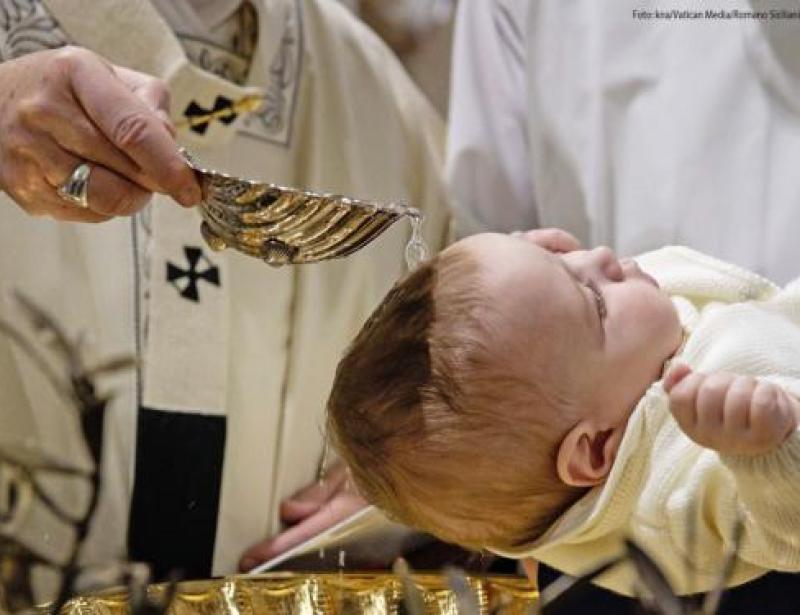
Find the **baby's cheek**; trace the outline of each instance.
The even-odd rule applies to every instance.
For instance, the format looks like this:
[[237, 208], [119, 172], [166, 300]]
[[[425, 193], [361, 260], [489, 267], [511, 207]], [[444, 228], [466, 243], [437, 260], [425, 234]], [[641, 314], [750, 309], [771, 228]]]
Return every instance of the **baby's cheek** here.
[[683, 342], [683, 327], [680, 321], [677, 310], [671, 300], [666, 297], [662, 297], [661, 308], [660, 307], [661, 316], [660, 320], [665, 338], [670, 343], [677, 347]]
[[623, 330], [618, 334], [625, 339], [626, 346], [634, 351], [641, 360], [663, 361], [679, 347], [682, 341], [682, 327], [671, 301], [657, 289], [649, 287], [639, 287], [637, 292], [628, 297], [629, 301], [621, 304], [620, 318], [616, 320]]
[[637, 308], [637, 318], [648, 324], [653, 334], [657, 333], [662, 335], [673, 336], [681, 327], [675, 307], [669, 297], [656, 288], [648, 286], [645, 291], [639, 297]]

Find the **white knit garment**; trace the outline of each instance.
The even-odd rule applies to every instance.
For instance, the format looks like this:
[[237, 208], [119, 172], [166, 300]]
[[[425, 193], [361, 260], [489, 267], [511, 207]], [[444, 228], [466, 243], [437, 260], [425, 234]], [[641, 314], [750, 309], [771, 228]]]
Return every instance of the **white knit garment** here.
[[[695, 444], [680, 429], [669, 411], [668, 400], [660, 381], [653, 384], [632, 413], [615, 462], [607, 481], [572, 506], [538, 541], [505, 555], [535, 558], [570, 574], [579, 574], [597, 562], [621, 553], [623, 537], [633, 537], [662, 567], [673, 585], [681, 594], [706, 591], [715, 585], [738, 518], [744, 523], [744, 533], [730, 585], [741, 584], [771, 570], [800, 571], [800, 437], [796, 430], [776, 451], [756, 457], [729, 457]], [[782, 290], [760, 276], [685, 248], [670, 247], [643, 255], [637, 260], [674, 298], [681, 320], [690, 335], [676, 359], [703, 373], [726, 371], [774, 381], [800, 397], [800, 283], [794, 282]], [[598, 584], [621, 593], [633, 595], [635, 578], [632, 567], [626, 564], [603, 576]], [[693, 562], [693, 573], [684, 562]]]

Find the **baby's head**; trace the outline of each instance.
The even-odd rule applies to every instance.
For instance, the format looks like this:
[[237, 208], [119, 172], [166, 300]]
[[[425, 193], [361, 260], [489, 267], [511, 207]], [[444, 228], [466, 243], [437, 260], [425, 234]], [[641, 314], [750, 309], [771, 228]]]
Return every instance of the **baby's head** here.
[[331, 433], [362, 494], [398, 520], [467, 547], [509, 549], [535, 539], [590, 486], [602, 483], [610, 470], [630, 412], [681, 342], [682, 331], [670, 300], [633, 261], [618, 261], [607, 248], [558, 254], [548, 252], [522, 236], [484, 234], [458, 242], [410, 274], [391, 291], [366, 324], [339, 365], [328, 408]]

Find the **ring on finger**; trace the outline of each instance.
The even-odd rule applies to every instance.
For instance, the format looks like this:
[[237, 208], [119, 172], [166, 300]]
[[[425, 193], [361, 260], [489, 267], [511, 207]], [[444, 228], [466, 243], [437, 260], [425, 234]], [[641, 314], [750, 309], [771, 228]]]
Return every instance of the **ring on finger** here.
[[60, 197], [75, 206], [84, 209], [89, 209], [88, 196], [88, 190], [91, 171], [91, 164], [84, 162], [77, 166], [66, 180], [57, 188], [57, 192]]

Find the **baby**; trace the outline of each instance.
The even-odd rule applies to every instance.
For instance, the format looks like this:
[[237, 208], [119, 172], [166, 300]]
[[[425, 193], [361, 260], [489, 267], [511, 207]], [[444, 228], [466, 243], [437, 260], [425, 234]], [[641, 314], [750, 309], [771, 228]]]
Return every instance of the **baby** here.
[[[764, 278], [684, 248], [667, 248], [632, 259], [619, 260], [607, 247], [582, 252], [573, 238], [560, 230], [544, 230], [512, 235], [484, 234], [458, 242], [399, 282], [368, 321], [339, 365], [328, 408], [330, 431], [362, 494], [397, 520], [469, 548], [488, 549], [513, 557], [533, 557], [574, 575], [620, 551], [623, 537], [631, 535], [656, 558], [680, 593], [707, 591], [715, 582], [738, 521], [745, 524], [731, 586], [774, 569], [800, 571], [800, 400], [800, 283], [781, 290]], [[633, 593], [631, 567], [619, 566], [598, 583], [621, 593]]]

